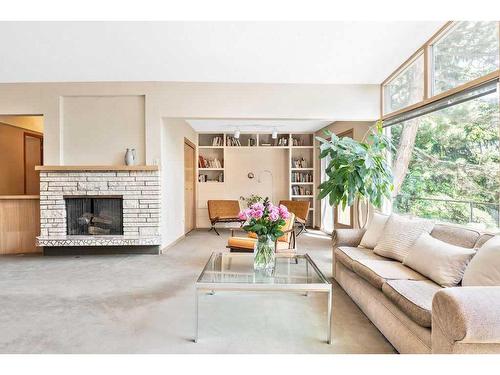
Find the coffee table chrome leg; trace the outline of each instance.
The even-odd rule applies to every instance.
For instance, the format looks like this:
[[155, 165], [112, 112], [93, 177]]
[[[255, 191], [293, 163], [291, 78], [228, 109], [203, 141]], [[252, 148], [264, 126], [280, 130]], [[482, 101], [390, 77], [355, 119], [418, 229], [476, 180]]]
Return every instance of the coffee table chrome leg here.
[[196, 289], [195, 292], [195, 335], [194, 342], [196, 343], [198, 342], [199, 316], [199, 296], [198, 289]]
[[327, 295], [328, 297], [328, 309], [327, 316], [328, 322], [327, 326], [328, 328], [327, 339], [327, 343], [330, 344], [331, 344], [332, 331], [332, 292], [331, 287]]

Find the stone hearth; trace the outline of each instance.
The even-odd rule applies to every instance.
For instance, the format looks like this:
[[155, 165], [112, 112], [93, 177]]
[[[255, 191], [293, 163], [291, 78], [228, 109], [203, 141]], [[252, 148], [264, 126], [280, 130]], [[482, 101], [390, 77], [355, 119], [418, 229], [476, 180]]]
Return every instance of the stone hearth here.
[[[161, 191], [159, 171], [157, 166], [144, 166], [122, 167], [103, 166], [93, 167], [42, 166], [37, 168], [40, 172], [40, 212], [41, 234], [37, 239], [37, 245], [45, 248], [50, 247], [108, 247], [153, 246], [157, 247], [161, 244], [160, 235], [160, 199]], [[72, 196], [104, 196], [121, 198], [123, 210], [123, 235], [67, 235], [67, 216], [65, 198]]]

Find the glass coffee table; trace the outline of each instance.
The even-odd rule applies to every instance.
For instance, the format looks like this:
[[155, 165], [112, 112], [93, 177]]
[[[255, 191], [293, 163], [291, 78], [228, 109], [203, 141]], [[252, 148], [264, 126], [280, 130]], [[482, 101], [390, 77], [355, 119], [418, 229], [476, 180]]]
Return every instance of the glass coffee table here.
[[196, 282], [195, 341], [198, 342], [199, 310], [199, 296], [201, 292], [208, 292], [213, 294], [217, 291], [264, 291], [287, 292], [301, 292], [306, 294], [310, 292], [322, 292], [326, 294], [328, 299], [327, 306], [327, 343], [331, 344], [332, 296], [332, 285], [308, 255], [277, 255], [275, 269], [270, 276], [253, 270], [253, 254], [243, 253], [231, 253], [213, 252]]

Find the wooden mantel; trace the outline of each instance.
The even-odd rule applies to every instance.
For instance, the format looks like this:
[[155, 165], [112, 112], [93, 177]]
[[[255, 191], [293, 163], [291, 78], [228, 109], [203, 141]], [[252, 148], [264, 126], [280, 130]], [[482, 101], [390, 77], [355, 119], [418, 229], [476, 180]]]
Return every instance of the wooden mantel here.
[[35, 170], [40, 171], [159, 171], [159, 165], [143, 165], [125, 166], [127, 165], [119, 166], [114, 166], [110, 165], [106, 166], [104, 165], [82, 166], [47, 166], [35, 166]]

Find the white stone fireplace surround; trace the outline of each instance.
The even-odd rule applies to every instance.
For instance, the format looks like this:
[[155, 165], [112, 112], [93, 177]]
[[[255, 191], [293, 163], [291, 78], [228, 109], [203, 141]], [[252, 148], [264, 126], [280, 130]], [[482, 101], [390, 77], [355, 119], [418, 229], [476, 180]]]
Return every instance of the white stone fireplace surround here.
[[[161, 193], [159, 170], [157, 166], [40, 166], [35, 168], [40, 171], [40, 211], [41, 233], [37, 240], [37, 246], [44, 247], [44, 254], [47, 248], [67, 248], [71, 250], [77, 247], [114, 247], [128, 247], [155, 248], [157, 252], [161, 243], [160, 235]], [[123, 199], [122, 205], [123, 209], [123, 235], [67, 235], [66, 208], [65, 196], [94, 196], [119, 197]]]

